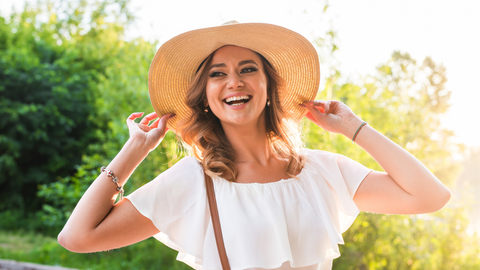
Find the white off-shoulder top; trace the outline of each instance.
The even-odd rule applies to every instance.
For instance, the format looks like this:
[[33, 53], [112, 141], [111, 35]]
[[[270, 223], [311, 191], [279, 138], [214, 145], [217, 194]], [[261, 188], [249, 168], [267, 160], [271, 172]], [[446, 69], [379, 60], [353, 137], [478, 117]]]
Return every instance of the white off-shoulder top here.
[[[332, 269], [332, 260], [340, 256], [338, 244], [345, 244], [341, 234], [349, 228], [360, 211], [352, 199], [359, 185], [371, 170], [357, 162], [341, 155], [323, 151], [303, 149], [302, 154], [306, 156], [306, 164], [297, 179], [293, 178], [269, 183], [233, 183], [219, 177], [213, 177], [216, 198], [226, 251], [232, 270], [285, 269], [318, 270]], [[153, 180], [126, 197], [140, 213], [151, 220], [160, 231], [155, 238], [171, 248], [179, 251], [177, 259], [196, 269], [213, 270], [222, 270], [217, 248], [208, 205], [203, 170], [194, 157], [185, 157]]]

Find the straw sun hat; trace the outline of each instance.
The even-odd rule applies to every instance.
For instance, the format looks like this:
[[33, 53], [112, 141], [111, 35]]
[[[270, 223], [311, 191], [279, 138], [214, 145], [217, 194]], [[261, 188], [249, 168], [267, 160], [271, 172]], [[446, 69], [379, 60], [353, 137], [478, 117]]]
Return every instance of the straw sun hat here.
[[318, 90], [320, 78], [320, 70], [317, 52], [308, 40], [298, 33], [276, 25], [261, 23], [239, 23], [232, 21], [221, 26], [194, 30], [181, 34], [164, 43], [158, 50], [151, 64], [149, 72], [149, 94], [154, 109], [158, 116], [173, 112], [177, 116], [169, 120], [168, 127], [175, 132], [179, 120], [189, 117], [189, 109], [185, 104], [186, 92], [198, 68], [205, 58], [222, 46], [231, 45], [247, 48], [260, 54], [265, 57], [284, 81], [284, 85], [279, 89], [279, 95], [280, 101], [285, 111], [285, 117], [290, 118], [298, 122], [303, 118], [307, 111], [298, 104], [314, 99]]

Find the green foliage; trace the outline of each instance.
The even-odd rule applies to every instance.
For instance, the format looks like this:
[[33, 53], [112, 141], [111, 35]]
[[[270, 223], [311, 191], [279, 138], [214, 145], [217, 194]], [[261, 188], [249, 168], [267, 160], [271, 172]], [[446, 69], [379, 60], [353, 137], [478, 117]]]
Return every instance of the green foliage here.
[[172, 270], [183, 270], [192, 269], [185, 264], [176, 260], [177, 252], [161, 244], [156, 240], [151, 238], [136, 244], [120, 249], [98, 253], [79, 254], [70, 252], [66, 250], [58, 244], [55, 238], [47, 237], [38, 234], [21, 232], [8, 232], [0, 231], [0, 258], [4, 258], [12, 260], [25, 261], [42, 264], [53, 265], [59, 265], [70, 268], [108, 270], [126, 269], [139, 270], [155, 270], [159, 269]]
[[9, 230], [14, 231], [20, 229], [27, 231], [46, 231], [43, 223], [40, 218], [40, 212], [27, 212], [20, 210], [16, 209], [14, 210], [7, 210], [0, 213], [0, 228], [3, 230]]
[[342, 256], [334, 261], [335, 269], [477, 269], [480, 264], [478, 241], [478, 235], [469, 236], [466, 232], [465, 224], [468, 224], [466, 213], [457, 209], [446, 208], [434, 214], [412, 216], [390, 215], [376, 215], [362, 213], [357, 219], [352, 227], [343, 235], [346, 243], [341, 249]]
[[43, 212], [40, 217], [46, 227], [51, 228], [57, 233], [63, 226], [70, 215], [74, 207], [88, 187], [90, 182], [89, 179], [95, 179], [97, 166], [93, 168], [89, 167], [93, 162], [87, 165], [79, 166], [77, 171], [74, 176], [69, 176], [62, 178], [55, 182], [47, 185], [41, 186], [38, 195], [50, 204], [43, 204]]
[[95, 130], [99, 127], [91, 120], [94, 114], [92, 98], [95, 92], [91, 85], [95, 74], [85, 67], [78, 50], [61, 43], [61, 39], [55, 39], [56, 31], [41, 24], [42, 28], [36, 27], [38, 11], [27, 11], [21, 14], [11, 16], [10, 23], [0, 16], [0, 179], [0, 194], [1, 198], [0, 210], [11, 209], [18, 209], [30, 212], [37, 210], [41, 204], [36, 195], [38, 185], [55, 181], [57, 177], [68, 175], [74, 172], [73, 166], [81, 161], [80, 151], [95, 140]]

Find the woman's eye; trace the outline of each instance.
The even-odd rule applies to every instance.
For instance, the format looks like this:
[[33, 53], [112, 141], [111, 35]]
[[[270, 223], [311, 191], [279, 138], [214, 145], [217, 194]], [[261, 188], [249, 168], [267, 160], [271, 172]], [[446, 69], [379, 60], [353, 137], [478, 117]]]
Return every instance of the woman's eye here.
[[246, 68], [242, 69], [241, 73], [248, 73], [257, 71], [257, 68], [253, 67], [248, 67], [250, 68]]
[[212, 72], [210, 75], [210, 77], [218, 77], [222, 75], [224, 73], [218, 72]]

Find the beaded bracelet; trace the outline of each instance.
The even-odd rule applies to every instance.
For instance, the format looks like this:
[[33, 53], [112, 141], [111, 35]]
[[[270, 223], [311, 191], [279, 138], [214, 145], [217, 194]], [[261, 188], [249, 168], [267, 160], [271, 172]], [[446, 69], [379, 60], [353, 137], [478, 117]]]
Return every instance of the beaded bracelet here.
[[357, 130], [354, 135], [352, 139], [352, 143], [354, 143], [356, 138], [356, 137], [361, 129], [366, 125], [367, 125], [367, 122], [363, 122]]
[[120, 202], [123, 198], [124, 192], [123, 187], [119, 185], [119, 181], [118, 177], [117, 177], [112, 173], [114, 172], [105, 168], [107, 167], [102, 166], [101, 169], [102, 174], [104, 172], [108, 173], [107, 174], [107, 177], [111, 177], [114, 184], [115, 183], [117, 186], [116, 190], [119, 191], [119, 196], [120, 194], [119, 200]]

